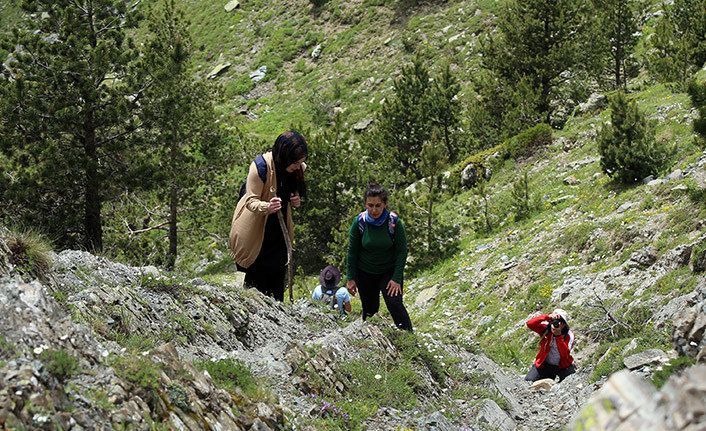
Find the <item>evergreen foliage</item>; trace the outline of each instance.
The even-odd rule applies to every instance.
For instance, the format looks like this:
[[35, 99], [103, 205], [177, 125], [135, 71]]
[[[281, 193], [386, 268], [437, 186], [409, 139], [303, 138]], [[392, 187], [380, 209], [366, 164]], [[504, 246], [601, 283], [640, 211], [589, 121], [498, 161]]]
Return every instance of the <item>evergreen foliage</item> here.
[[639, 39], [638, 26], [638, 2], [634, 0], [593, 0], [596, 13], [598, 18], [597, 22], [595, 39], [599, 46], [599, 52], [604, 54], [600, 57], [607, 59], [602, 62], [602, 69], [610, 73], [614, 80], [614, 89], [626, 89], [628, 78], [635, 73], [636, 65], [632, 54]]
[[383, 167], [384, 173], [394, 169], [400, 174], [403, 183], [424, 178], [419, 165], [423, 146], [431, 139], [431, 131], [435, 125], [442, 130], [444, 142], [449, 152], [448, 157], [453, 159], [457, 153], [454, 142], [453, 131], [460, 121], [460, 103], [455, 99], [460, 88], [448, 65], [432, 86], [430, 73], [420, 57], [416, 57], [411, 64], [402, 67], [402, 74], [394, 83], [394, 97], [383, 104], [377, 115], [377, 130], [367, 136], [366, 145], [373, 159], [385, 161], [391, 165]]
[[519, 221], [528, 217], [533, 208], [531, 192], [530, 191], [528, 175], [526, 170], [513, 182], [512, 194], [514, 215], [515, 221]]
[[449, 162], [453, 163], [456, 159], [460, 149], [455, 146], [455, 129], [460, 125], [460, 114], [462, 109], [460, 101], [457, 97], [460, 91], [460, 86], [456, 77], [451, 71], [450, 64], [447, 62], [443, 69], [439, 75], [434, 81], [429, 105], [433, 125], [440, 129]]
[[675, 0], [673, 4], [665, 10], [665, 15], [656, 27], [654, 36], [650, 39], [655, 49], [648, 55], [648, 66], [651, 74], [661, 82], [670, 82], [675, 83], [681, 88], [685, 87], [693, 73], [703, 66], [706, 61], [706, 4], [701, 0]]
[[344, 262], [349, 229], [352, 222], [351, 217], [362, 210], [361, 195], [357, 187], [363, 183], [361, 163], [346, 127], [342, 118], [338, 114], [334, 119], [333, 124], [319, 133], [313, 134], [307, 138], [309, 154], [305, 175], [308, 183], [313, 185], [307, 189], [308, 196], [297, 212], [295, 227], [295, 263], [303, 267], [307, 273], [320, 271], [326, 264], [334, 264], [341, 268]]
[[[28, 15], [24, 21], [2, 45], [14, 55], [7, 66], [13, 79], [0, 81], [0, 133], [3, 137], [0, 149], [7, 156], [10, 179], [2, 192], [2, 218], [43, 228], [60, 247], [79, 246], [98, 251], [103, 248], [102, 204], [116, 192], [116, 183], [124, 171], [124, 156], [131, 148], [129, 137], [139, 126], [133, 113], [143, 84], [131, 78], [130, 68], [138, 54], [126, 33], [137, 25], [140, 16], [123, 0], [70, 1], [66, 0], [29, 0], [23, 6]], [[45, 15], [42, 19], [32, 18], [28, 14]]]
[[697, 109], [699, 116], [693, 122], [693, 127], [700, 139], [702, 146], [706, 145], [706, 82], [700, 82], [696, 79], [692, 79], [689, 84], [688, 91], [693, 106]]
[[146, 74], [150, 76], [151, 85], [146, 89], [141, 113], [147, 132], [144, 137], [146, 159], [139, 161], [147, 166], [148, 177], [142, 179], [143, 185], [156, 190], [160, 200], [168, 207], [167, 215], [157, 214], [156, 226], [167, 226], [169, 246], [165, 262], [167, 269], [173, 269], [177, 254], [179, 224], [179, 219], [186, 205], [201, 211], [213, 200], [212, 183], [217, 172], [227, 167], [228, 151], [223, 131], [219, 126], [213, 104], [215, 89], [203, 81], [196, 81], [190, 71], [192, 46], [187, 23], [182, 12], [176, 8], [174, 0], [165, 0], [149, 11], [149, 25], [150, 37], [146, 44], [143, 66]]
[[541, 115], [544, 122], [550, 123], [553, 108], [551, 102], [556, 99], [560, 88], [568, 79], [567, 72], [578, 70], [584, 67], [587, 42], [589, 17], [588, 3], [569, 0], [509, 0], [498, 16], [497, 24], [500, 31], [497, 37], [486, 40], [482, 49], [482, 62], [485, 69], [493, 72], [507, 93], [512, 93], [522, 82], [537, 94], [535, 111]]
[[402, 196], [397, 199], [397, 210], [403, 219], [409, 245], [414, 252], [414, 259], [407, 265], [410, 271], [427, 268], [436, 261], [454, 252], [459, 232], [458, 226], [440, 219], [436, 207], [443, 202], [444, 194], [442, 187], [446, 156], [446, 148], [443, 144], [443, 133], [440, 129], [435, 127], [432, 132], [431, 140], [424, 144], [421, 155], [421, 160], [419, 166], [424, 179], [416, 184], [414, 193], [404, 192]]
[[495, 146], [522, 131], [537, 124], [542, 122], [542, 115], [537, 109], [539, 102], [539, 94], [531, 85], [528, 77], [522, 77], [513, 85], [508, 84], [503, 81], [495, 74], [489, 71], [483, 71], [473, 81], [474, 88], [478, 93], [478, 97], [472, 100], [468, 109], [469, 115], [469, 133], [472, 139], [470, 151], [481, 151]]
[[552, 141], [552, 128], [547, 124], [541, 123], [524, 131], [509, 139], [503, 143], [503, 148], [505, 155], [514, 158], [519, 157], [530, 156], [533, 152], [549, 145]]
[[601, 157], [601, 168], [603, 172], [623, 183], [633, 183], [639, 181], [652, 174], [656, 174], [661, 167], [667, 153], [656, 145], [654, 129], [647, 121], [644, 115], [638, 111], [637, 102], [629, 101], [625, 94], [618, 92], [610, 99], [611, 123], [604, 125], [599, 134], [599, 150]]

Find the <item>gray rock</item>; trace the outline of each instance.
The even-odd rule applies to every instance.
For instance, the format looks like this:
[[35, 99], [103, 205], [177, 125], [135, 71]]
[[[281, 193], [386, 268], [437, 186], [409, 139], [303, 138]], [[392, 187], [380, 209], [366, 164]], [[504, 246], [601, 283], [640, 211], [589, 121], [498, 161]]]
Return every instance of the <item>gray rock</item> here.
[[427, 417], [423, 418], [419, 421], [419, 428], [417, 428], [421, 430], [434, 431], [457, 431], [458, 428], [453, 425], [442, 413], [437, 411], [433, 413]]
[[651, 245], [641, 250], [637, 251], [632, 254], [628, 260], [627, 265], [634, 268], [639, 267], [649, 267], [653, 265], [657, 260], [657, 248]]
[[356, 131], [361, 131], [366, 129], [374, 120], [370, 118], [371, 119], [365, 119], [360, 121], [354, 125], [353, 124], [353, 129]]
[[259, 69], [255, 71], [250, 73], [249, 76], [252, 82], [258, 82], [265, 78], [267, 71], [267, 67], [268, 66], [264, 65], [259, 68]]
[[684, 179], [684, 174], [682, 170], [681, 169], [677, 169], [668, 175], [666, 179], [669, 180], [679, 181], [683, 179]]
[[516, 425], [513, 419], [492, 400], [484, 400], [477, 419], [482, 423], [486, 423], [491, 427], [500, 431], [514, 431]]
[[318, 44], [313, 50], [311, 54], [311, 57], [314, 58], [319, 58], [321, 54], [323, 47], [321, 44]]
[[222, 63], [215, 66], [213, 70], [207, 74], [207, 78], [212, 79], [216, 78], [222, 74], [230, 68], [231, 64], [230, 62], [225, 62], [227, 63]]
[[224, 8], [226, 12], [230, 12], [234, 10], [240, 6], [240, 4], [238, 0], [230, 0], [224, 7]]
[[582, 113], [586, 113], [591, 112], [597, 110], [601, 108], [605, 105], [607, 99], [605, 95], [598, 93], [593, 93], [586, 102], [579, 105], [579, 108]]
[[623, 359], [623, 363], [627, 369], [633, 370], [648, 365], [655, 365], [668, 361], [665, 352], [659, 349], [649, 349], [639, 353], [631, 355]]
[[572, 417], [569, 428], [587, 430], [655, 430], [672, 431], [692, 429], [702, 429], [706, 402], [706, 366], [698, 365], [688, 369], [681, 375], [673, 375], [659, 393], [653, 386], [627, 370], [620, 371], [612, 376], [597, 393], [593, 395], [583, 408]]

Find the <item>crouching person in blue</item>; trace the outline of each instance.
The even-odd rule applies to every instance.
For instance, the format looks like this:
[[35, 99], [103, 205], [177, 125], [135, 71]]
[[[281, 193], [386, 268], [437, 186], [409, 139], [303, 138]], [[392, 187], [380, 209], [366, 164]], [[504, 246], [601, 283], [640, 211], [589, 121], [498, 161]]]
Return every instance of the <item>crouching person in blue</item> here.
[[344, 317], [351, 312], [350, 296], [348, 290], [344, 287], [339, 287], [338, 285], [341, 280], [341, 275], [339, 270], [333, 265], [330, 265], [323, 269], [319, 276], [319, 281], [320, 285], [315, 288], [312, 295], [312, 299], [319, 300], [329, 299], [335, 297], [336, 302], [340, 316]]
[[575, 372], [573, 361], [570, 351], [574, 343], [574, 334], [569, 328], [568, 323], [569, 317], [567, 312], [562, 309], [556, 309], [551, 313], [538, 316], [531, 319], [526, 323], [529, 328], [541, 335], [539, 346], [539, 351], [533, 364], [524, 380], [533, 381], [549, 378], [554, 379], [559, 376], [560, 381]]

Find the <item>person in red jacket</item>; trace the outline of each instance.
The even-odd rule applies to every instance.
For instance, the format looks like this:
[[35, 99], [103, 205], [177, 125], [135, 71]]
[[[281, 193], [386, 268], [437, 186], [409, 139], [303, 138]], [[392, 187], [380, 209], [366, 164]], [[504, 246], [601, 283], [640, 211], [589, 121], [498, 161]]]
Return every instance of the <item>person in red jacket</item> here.
[[559, 376], [560, 381], [575, 372], [573, 361], [570, 351], [574, 343], [574, 334], [569, 328], [568, 323], [569, 317], [567, 312], [562, 309], [556, 309], [551, 313], [538, 316], [531, 319], [526, 323], [530, 329], [540, 334], [541, 338], [539, 345], [540, 349], [532, 366], [524, 379], [528, 381], [534, 381], [547, 378], [554, 379]]

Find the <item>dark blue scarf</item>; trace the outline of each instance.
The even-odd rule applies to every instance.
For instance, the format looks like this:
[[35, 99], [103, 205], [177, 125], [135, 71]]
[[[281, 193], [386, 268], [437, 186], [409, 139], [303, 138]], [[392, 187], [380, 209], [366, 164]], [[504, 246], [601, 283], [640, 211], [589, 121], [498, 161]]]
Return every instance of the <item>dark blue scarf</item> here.
[[381, 226], [386, 220], [390, 212], [386, 209], [384, 209], [382, 214], [379, 218], [375, 219], [372, 218], [367, 210], [365, 212], [365, 222], [374, 226]]

